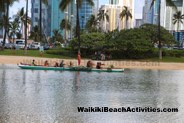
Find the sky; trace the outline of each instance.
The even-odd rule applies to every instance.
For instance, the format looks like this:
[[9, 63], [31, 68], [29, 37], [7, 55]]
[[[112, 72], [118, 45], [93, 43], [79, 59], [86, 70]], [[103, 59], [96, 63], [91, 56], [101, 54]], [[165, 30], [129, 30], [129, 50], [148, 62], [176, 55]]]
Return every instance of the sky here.
[[[138, 19], [142, 18], [142, 8], [144, 4], [144, 1], [146, 0], [135, 0], [135, 19]], [[25, 0], [19, 0], [19, 2], [15, 2], [14, 4], [10, 9], [10, 16], [15, 15], [19, 9], [20, 10], [23, 6], [25, 9], [26, 4]], [[108, 1], [110, 0], [99, 0], [101, 6], [103, 4], [108, 4]], [[30, 1], [29, 6], [29, 16], [31, 16], [31, 0], [28, 1]]]

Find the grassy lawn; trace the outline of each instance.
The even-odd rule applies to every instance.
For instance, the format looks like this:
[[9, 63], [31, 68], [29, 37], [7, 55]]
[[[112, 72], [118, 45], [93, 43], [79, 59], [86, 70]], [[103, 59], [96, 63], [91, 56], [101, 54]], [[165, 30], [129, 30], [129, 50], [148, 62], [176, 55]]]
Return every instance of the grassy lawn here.
[[180, 63], [184, 63], [184, 57], [179, 58], [177, 57], [170, 57], [166, 56], [165, 58], [164, 56], [162, 60], [157, 59], [159, 58], [153, 58], [147, 60], [154, 61], [167, 62], [173, 62]]
[[74, 57], [72, 57], [59, 55], [47, 54], [46, 51], [44, 53], [42, 57], [39, 50], [27, 50], [27, 54], [26, 55], [24, 50], [14, 50], [6, 49], [2, 51], [0, 51], [0, 55], [4, 55], [17, 56], [25, 56], [38, 57], [53, 58], [58, 58], [69, 59]]
[[[38, 57], [53, 58], [69, 59], [72, 59], [77, 57], [77, 54], [73, 53], [74, 52], [64, 50], [60, 50], [60, 52], [63, 54], [49, 54], [45, 52], [50, 51], [54, 51], [54, 50], [58, 51], [58, 49], [54, 49], [45, 51], [43, 55], [44, 56], [41, 56], [39, 50], [27, 50], [27, 54], [26, 55], [24, 50], [14, 50], [6, 49], [2, 51], [0, 51], [0, 55], [4, 55], [17, 56], [25, 56]], [[165, 62], [169, 62], [184, 63], [184, 57], [179, 58], [177, 57], [164, 57], [162, 58], [164, 59], [160, 60], [157, 58], [151, 58], [147, 59], [135, 60], [136, 61], [156, 61]], [[117, 60], [118, 61], [121, 59]], [[124, 58], [123, 60], [125, 60]]]

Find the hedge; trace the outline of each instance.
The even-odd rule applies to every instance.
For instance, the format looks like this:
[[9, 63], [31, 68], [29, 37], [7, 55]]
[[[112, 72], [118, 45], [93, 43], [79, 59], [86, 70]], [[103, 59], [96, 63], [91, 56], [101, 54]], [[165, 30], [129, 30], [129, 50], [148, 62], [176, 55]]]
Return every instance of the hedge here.
[[[112, 59], [140, 59], [149, 58], [158, 57], [159, 50], [157, 49], [141, 49], [127, 50], [123, 50], [105, 49], [100, 49], [96, 50], [90, 49], [81, 48], [81, 56], [84, 58], [94, 58], [94, 52], [97, 51], [101, 51], [105, 53], [106, 54], [110, 54], [112, 57]], [[67, 48], [63, 49], [59, 49], [49, 50], [45, 52], [48, 54], [59, 55], [72, 57], [76, 57], [77, 53], [77, 50], [73, 50], [70, 48]], [[175, 57], [184, 57], [184, 50], [167, 50], [163, 49], [162, 55], [164, 56]]]

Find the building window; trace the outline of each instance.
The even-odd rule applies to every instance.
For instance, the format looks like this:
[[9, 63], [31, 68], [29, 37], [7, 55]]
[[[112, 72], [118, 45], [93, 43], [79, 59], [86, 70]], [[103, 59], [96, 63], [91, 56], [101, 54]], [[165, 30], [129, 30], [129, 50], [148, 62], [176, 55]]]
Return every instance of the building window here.
[[35, 17], [35, 22], [38, 22], [38, 17]]
[[38, 13], [38, 8], [34, 8], [34, 13]]

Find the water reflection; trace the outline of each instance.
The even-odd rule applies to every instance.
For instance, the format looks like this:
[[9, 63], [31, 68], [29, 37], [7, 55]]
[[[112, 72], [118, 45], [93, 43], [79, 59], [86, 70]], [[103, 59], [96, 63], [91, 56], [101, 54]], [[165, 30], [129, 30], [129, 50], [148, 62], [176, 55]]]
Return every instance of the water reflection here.
[[76, 91], [76, 94], [79, 90], [80, 86], [80, 72], [75, 72], [74, 75], [74, 79], [73, 84], [74, 94]]
[[[0, 66], [0, 123], [24, 123], [22, 122], [51, 123], [55, 122], [61, 123], [65, 122], [74, 123], [98, 123], [135, 122], [179, 122], [184, 121], [182, 115], [184, 112], [184, 89], [183, 77], [184, 71], [170, 71], [148, 70], [128, 70], [124, 73], [105, 73], [69, 72], [47, 71], [39, 71], [23, 70], [19, 69], [14, 66]], [[178, 113], [78, 113], [76, 108], [80, 106], [87, 107], [91, 106], [126, 107], [128, 106], [133, 107], [146, 107], [161, 108], [176, 107], [180, 109]]]

